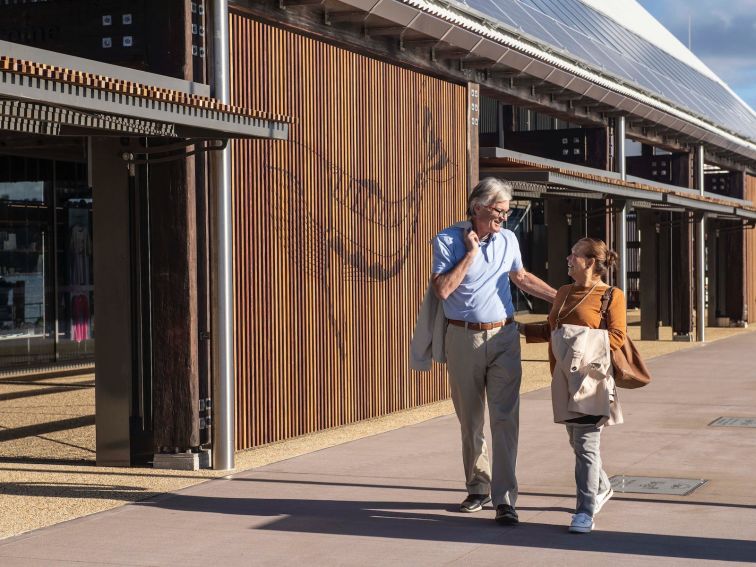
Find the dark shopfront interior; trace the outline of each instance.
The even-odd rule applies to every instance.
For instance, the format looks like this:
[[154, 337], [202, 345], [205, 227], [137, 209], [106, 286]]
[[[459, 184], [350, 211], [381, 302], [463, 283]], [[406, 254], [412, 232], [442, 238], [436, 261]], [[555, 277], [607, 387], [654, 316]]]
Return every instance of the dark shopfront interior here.
[[70, 139], [63, 147], [23, 151], [28, 140], [6, 141], [3, 145], [13, 144], [13, 155], [0, 154], [0, 371], [11, 371], [60, 364], [94, 363], [94, 289], [92, 255], [92, 190], [87, 180], [87, 167], [84, 139]]

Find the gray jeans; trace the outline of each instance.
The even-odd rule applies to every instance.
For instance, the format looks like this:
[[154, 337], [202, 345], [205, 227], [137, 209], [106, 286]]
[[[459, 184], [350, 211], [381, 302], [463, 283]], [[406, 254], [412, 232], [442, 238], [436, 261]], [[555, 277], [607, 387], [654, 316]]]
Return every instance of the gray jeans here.
[[[517, 498], [517, 483], [515, 475], [519, 424], [519, 390], [522, 376], [519, 334], [515, 325], [511, 324], [488, 331], [474, 331], [461, 327], [449, 325], [445, 340], [450, 387], [455, 410], [461, 426], [463, 464], [468, 494], [491, 494], [494, 507], [504, 503], [514, 506]], [[486, 400], [488, 403], [493, 451], [493, 467], [491, 472], [483, 430]]]
[[575, 468], [575, 477], [577, 493], [576, 513], [584, 513], [592, 517], [596, 507], [597, 495], [608, 490], [610, 483], [608, 476], [603, 469], [600, 454], [600, 436], [601, 430], [593, 424], [575, 424], [567, 423], [566, 427], [570, 442], [576, 457]]

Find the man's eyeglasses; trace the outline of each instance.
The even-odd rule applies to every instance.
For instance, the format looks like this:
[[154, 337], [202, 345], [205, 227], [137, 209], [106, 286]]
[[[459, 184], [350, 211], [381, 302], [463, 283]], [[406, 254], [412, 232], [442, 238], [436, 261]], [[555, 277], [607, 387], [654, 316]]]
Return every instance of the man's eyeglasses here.
[[491, 206], [487, 206], [485, 207], [492, 211], [505, 220], [510, 216], [511, 212], [511, 210], [507, 210], [501, 209]]

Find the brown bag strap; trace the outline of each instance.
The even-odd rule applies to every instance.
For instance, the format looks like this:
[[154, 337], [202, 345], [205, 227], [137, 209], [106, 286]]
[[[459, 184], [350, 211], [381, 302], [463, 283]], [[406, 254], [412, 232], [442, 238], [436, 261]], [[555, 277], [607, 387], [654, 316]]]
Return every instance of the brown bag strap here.
[[601, 300], [601, 306], [600, 310], [601, 320], [600, 328], [607, 329], [607, 325], [606, 316], [608, 309], [612, 299], [613, 294], [614, 286], [610, 286], [604, 293]]

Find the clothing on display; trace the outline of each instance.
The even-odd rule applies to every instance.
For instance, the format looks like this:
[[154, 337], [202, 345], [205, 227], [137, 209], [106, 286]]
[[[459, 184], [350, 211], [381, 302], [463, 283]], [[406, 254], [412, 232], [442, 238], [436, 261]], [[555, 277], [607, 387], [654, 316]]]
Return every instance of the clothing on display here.
[[80, 294], [72, 297], [72, 303], [71, 307], [72, 317], [72, 339], [78, 343], [89, 338], [90, 315], [89, 302], [87, 294]]
[[91, 245], [88, 227], [79, 224], [71, 226], [69, 241], [69, 263], [70, 285], [86, 285], [90, 283], [90, 265]]
[[70, 337], [73, 341], [80, 342], [91, 338], [91, 303], [89, 293], [92, 283], [91, 263], [92, 247], [90, 229], [90, 209], [85, 199], [68, 201], [68, 243], [66, 252], [69, 281], [70, 299], [69, 305], [71, 326], [70, 331]]

